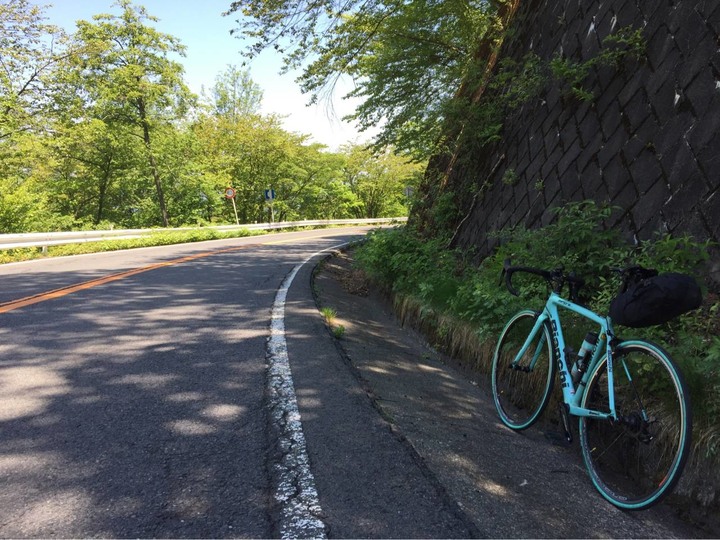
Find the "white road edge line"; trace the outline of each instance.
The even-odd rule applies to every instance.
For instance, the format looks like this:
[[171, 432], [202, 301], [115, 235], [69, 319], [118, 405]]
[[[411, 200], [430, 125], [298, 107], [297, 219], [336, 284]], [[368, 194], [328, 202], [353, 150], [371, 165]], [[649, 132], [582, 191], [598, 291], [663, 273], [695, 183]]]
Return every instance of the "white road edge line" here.
[[277, 447], [283, 456], [273, 465], [274, 497], [280, 508], [279, 525], [281, 539], [298, 538], [327, 538], [325, 523], [320, 518], [322, 512], [313, 474], [310, 469], [305, 440], [288, 357], [284, 319], [286, 298], [290, 286], [301, 267], [321, 253], [341, 248], [348, 243], [344, 243], [315, 253], [296, 266], [286, 277], [277, 292], [272, 309], [270, 331], [266, 349], [268, 364], [268, 391], [272, 428], [277, 434]]

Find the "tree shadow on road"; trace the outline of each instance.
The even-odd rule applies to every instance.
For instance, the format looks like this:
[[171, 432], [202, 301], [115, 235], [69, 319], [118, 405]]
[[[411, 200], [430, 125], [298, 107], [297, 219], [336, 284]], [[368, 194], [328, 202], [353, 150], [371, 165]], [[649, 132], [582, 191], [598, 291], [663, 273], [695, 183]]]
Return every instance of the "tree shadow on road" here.
[[260, 247], [251, 259], [234, 253], [217, 255], [133, 276], [123, 280], [3, 314], [0, 329], [0, 479], [0, 537], [267, 537], [271, 534], [269, 489], [266, 471], [265, 348], [271, 303], [277, 288], [301, 249]]

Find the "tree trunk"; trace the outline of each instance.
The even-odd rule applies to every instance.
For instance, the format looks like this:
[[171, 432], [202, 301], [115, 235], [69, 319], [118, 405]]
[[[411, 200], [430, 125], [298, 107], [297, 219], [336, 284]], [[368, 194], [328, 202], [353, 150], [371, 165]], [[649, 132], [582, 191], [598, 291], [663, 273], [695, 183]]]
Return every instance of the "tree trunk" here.
[[94, 225], [98, 225], [102, 221], [104, 212], [105, 202], [112, 172], [112, 156], [110, 158], [106, 160], [104, 169], [103, 170], [103, 177], [101, 180], [99, 188], [99, 196], [98, 207]]
[[138, 101], [138, 108], [143, 130], [143, 138], [148, 155], [151, 171], [154, 181], [158, 197], [158, 202], [164, 227], [169, 227], [169, 222], [168, 215], [159, 173], [154, 155], [152, 151], [149, 124], [147, 118], [145, 104], [142, 97]]
[[[497, 17], [500, 22], [499, 28], [489, 32], [477, 45], [474, 55], [474, 64], [485, 65], [479, 80], [467, 79], [461, 82], [460, 86], [455, 95], [456, 101], [467, 97], [473, 105], [478, 102], [482, 96], [490, 79], [498, 60], [498, 56], [505, 34], [520, 6], [521, 0], [508, 0], [499, 3]], [[445, 188], [458, 157], [459, 149], [456, 148], [444, 170], [440, 188]], [[460, 123], [450, 127], [446, 132], [447, 139], [456, 141], [460, 136], [463, 130], [467, 127], [465, 123]]]

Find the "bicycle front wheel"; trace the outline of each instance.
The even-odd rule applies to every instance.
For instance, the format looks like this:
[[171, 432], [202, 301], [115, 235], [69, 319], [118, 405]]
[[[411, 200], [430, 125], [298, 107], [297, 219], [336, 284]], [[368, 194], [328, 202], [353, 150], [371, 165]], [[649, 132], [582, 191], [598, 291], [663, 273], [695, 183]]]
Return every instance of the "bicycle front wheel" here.
[[538, 316], [534, 311], [524, 310], [512, 317], [501, 333], [494, 356], [491, 375], [493, 396], [496, 408], [503, 423], [512, 429], [519, 430], [525, 429], [532, 425], [541, 415], [548, 403], [553, 386], [555, 365], [554, 365], [551, 341], [547, 325], [543, 325], [534, 335], [524, 354], [518, 359], [518, 354], [530, 335]]
[[[581, 417], [579, 424], [580, 442], [585, 463], [595, 486], [608, 501], [623, 509], [640, 510], [654, 505], [673, 489], [680, 477], [689, 453], [691, 441], [691, 411], [688, 392], [681, 374], [669, 355], [659, 347], [646, 341], [628, 341], [620, 344], [614, 352], [613, 371], [615, 404], [618, 420], [609, 420]], [[607, 361], [605, 357], [590, 374], [586, 390], [581, 403], [582, 407], [604, 412], [609, 412]]]

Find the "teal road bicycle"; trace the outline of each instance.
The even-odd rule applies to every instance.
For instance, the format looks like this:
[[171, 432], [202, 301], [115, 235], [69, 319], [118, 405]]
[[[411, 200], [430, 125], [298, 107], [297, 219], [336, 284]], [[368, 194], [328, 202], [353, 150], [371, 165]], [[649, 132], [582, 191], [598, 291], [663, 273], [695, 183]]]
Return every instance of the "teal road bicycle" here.
[[[610, 316], [601, 316], [580, 304], [578, 294], [585, 281], [560, 269], [550, 271], [527, 267], [511, 266], [507, 260], [503, 272], [508, 290], [517, 296], [512, 283], [513, 273], [523, 272], [543, 277], [552, 290], [542, 311], [522, 310], [511, 318], [502, 331], [495, 351], [492, 368], [492, 389], [495, 405], [503, 424], [514, 430], [524, 430], [535, 423], [548, 405], [556, 379], [562, 387], [562, 403], [558, 406], [567, 441], [572, 442], [571, 416], [579, 419], [578, 433], [582, 455], [592, 482], [605, 499], [622, 509], [641, 510], [654, 505], [670, 492], [679, 480], [690, 450], [691, 438], [691, 408], [687, 388], [681, 373], [667, 352], [651, 342], [637, 339], [624, 340], [616, 337]], [[591, 322], [597, 331], [588, 333], [577, 354], [566, 347], [560, 315], [561, 310], [570, 311]], [[569, 300], [560, 296], [566, 284], [569, 289]], [[621, 271], [624, 277], [635, 269]]]

